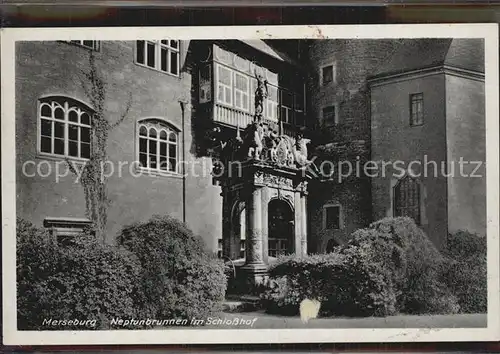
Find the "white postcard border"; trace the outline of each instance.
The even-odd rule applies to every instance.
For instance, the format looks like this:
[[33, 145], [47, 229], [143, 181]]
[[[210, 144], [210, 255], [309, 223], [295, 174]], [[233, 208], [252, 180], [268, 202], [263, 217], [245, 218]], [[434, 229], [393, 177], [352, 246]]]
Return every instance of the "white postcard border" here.
[[[3, 325], [4, 345], [140, 344], [281, 343], [354, 342], [416, 342], [439, 341], [488, 341], [500, 339], [500, 332], [499, 235], [499, 101], [499, 91], [498, 24], [407, 24], [401, 25], [254, 26], [232, 26], [229, 32], [227, 26], [201, 27], [136, 27], [84, 28], [5, 28], [1, 30], [1, 129], [2, 186], [3, 270]], [[15, 129], [15, 41], [24, 41], [86, 39], [91, 40], [131, 40], [176, 37], [181, 40], [204, 39], [264, 39], [307, 38], [313, 39], [424, 38], [485, 38], [486, 141], [487, 187], [488, 285], [488, 303], [487, 328], [380, 329], [376, 328], [333, 329], [190, 329], [148, 330], [76, 331], [18, 331], [16, 327], [16, 273], [15, 224], [16, 220]]]

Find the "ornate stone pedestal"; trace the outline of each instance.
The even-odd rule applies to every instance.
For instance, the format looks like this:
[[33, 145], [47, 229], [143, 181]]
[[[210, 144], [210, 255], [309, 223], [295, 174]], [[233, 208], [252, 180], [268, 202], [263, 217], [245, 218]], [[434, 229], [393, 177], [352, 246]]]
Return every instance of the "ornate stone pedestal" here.
[[[245, 284], [243, 291], [248, 291], [265, 282], [270, 261], [281, 254], [295, 254], [298, 258], [307, 254], [307, 213], [306, 204], [308, 180], [313, 176], [308, 172], [312, 162], [308, 160], [307, 145], [310, 141], [297, 132], [296, 138], [282, 134], [284, 128], [272, 121], [266, 121], [261, 114], [266, 91], [266, 82], [257, 76], [259, 84], [255, 96], [256, 113], [253, 122], [246, 127], [240, 136], [239, 126], [235, 136], [222, 138], [222, 130], [218, 127], [213, 130], [215, 134], [210, 140], [216, 143], [219, 150], [215, 155], [214, 178], [222, 188], [223, 206], [223, 257], [240, 266], [237, 272], [237, 283]], [[241, 245], [244, 233], [245, 257], [241, 257]]]
[[[237, 273], [239, 277], [245, 277], [238, 282], [245, 284], [244, 291], [250, 292], [258, 286], [267, 280], [267, 271], [271, 256], [276, 257], [280, 251], [287, 253], [292, 253], [300, 257], [307, 254], [307, 239], [306, 208], [307, 182], [310, 177], [302, 170], [292, 167], [274, 165], [256, 160], [249, 160], [236, 163], [227, 172], [227, 178], [222, 180], [224, 212], [223, 243], [224, 256], [233, 260], [238, 258], [238, 246], [241, 241], [241, 235], [237, 232], [242, 228], [237, 213], [245, 213], [245, 257], [244, 264]], [[270, 236], [269, 206], [273, 203], [280, 205], [285, 209], [289, 210], [292, 216], [290, 234], [283, 235], [279, 234]], [[270, 244], [280, 244], [283, 249], [278, 246], [271, 246], [277, 249], [270, 249]]]

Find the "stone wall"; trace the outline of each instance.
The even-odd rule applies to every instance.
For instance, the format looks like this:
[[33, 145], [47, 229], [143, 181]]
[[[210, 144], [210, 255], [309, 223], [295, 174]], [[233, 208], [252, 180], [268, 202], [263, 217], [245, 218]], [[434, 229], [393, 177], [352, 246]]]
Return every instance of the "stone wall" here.
[[[310, 42], [306, 61], [310, 76], [308, 84], [308, 111], [309, 127], [324, 132], [321, 143], [365, 141], [367, 157], [369, 155], [370, 133], [370, 103], [367, 79], [392, 53], [395, 41], [383, 40], [314, 40]], [[310, 217], [310, 247], [313, 252], [323, 252], [329, 239], [335, 238], [337, 243], [343, 243], [352, 231], [366, 226], [372, 221], [370, 183], [366, 178], [356, 178], [348, 183], [324, 182], [310, 183], [309, 207]], [[344, 229], [339, 230], [323, 230], [323, 207], [333, 202], [341, 204], [343, 212]], [[335, 69], [334, 82], [323, 87], [320, 82], [321, 66], [334, 64]], [[323, 120], [322, 108], [335, 104], [338, 117], [338, 125], [333, 125]]]
[[[216, 249], [217, 239], [221, 234], [221, 205], [220, 190], [211, 184], [211, 176], [205, 172], [203, 160], [210, 170], [210, 162], [196, 157], [191, 153], [192, 133], [190, 96], [191, 92], [191, 74], [183, 70], [179, 78], [134, 63], [134, 42], [106, 41], [101, 43], [101, 49], [96, 54], [96, 64], [101, 71], [107, 85], [106, 109], [111, 121], [117, 120], [124, 110], [130, 92], [134, 102], [125, 121], [110, 133], [108, 148], [109, 160], [115, 164], [115, 173], [109, 178], [108, 187], [110, 202], [107, 241], [111, 243], [123, 225], [140, 220], [146, 220], [154, 214], [168, 214], [181, 220], [185, 219], [189, 227], [202, 236], [211, 248]], [[54, 174], [44, 177], [28, 177], [23, 174], [22, 167], [24, 162], [31, 160], [38, 163], [45, 159], [37, 155], [37, 102], [40, 97], [51, 95], [68, 96], [89, 103], [78, 77], [79, 73], [88, 66], [89, 49], [62, 42], [49, 42], [20, 42], [16, 48], [16, 95], [17, 211], [19, 215], [41, 226], [43, 219], [48, 216], [67, 217], [85, 217], [85, 206], [83, 190], [80, 185], [74, 183], [74, 177], [70, 174], [57, 183]], [[143, 175], [135, 178], [127, 165], [136, 160], [136, 124], [138, 120], [149, 117], [161, 118], [179, 128], [185, 145], [186, 161], [195, 161], [194, 174], [190, 172], [185, 181], [179, 176], [172, 177]], [[57, 158], [41, 166], [46, 169], [55, 166]], [[179, 100], [187, 101], [184, 118]], [[181, 43], [181, 50], [185, 53], [187, 43]], [[124, 163], [119, 173], [118, 162]], [[183, 149], [180, 145], [179, 152], [181, 159]], [[34, 172], [28, 169], [29, 175]]]

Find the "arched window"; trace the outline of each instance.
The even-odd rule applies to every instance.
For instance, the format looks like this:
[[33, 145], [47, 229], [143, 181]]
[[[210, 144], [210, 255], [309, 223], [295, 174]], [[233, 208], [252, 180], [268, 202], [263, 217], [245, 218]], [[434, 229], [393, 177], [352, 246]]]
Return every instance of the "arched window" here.
[[80, 102], [70, 98], [64, 97], [48, 97], [39, 100], [39, 120], [40, 124], [38, 144], [41, 153], [67, 157], [87, 159], [90, 158], [91, 148], [91, 136], [92, 110], [87, 106]]
[[142, 168], [146, 168], [154, 170], [178, 173], [178, 131], [167, 124], [157, 119], [147, 119], [139, 122], [138, 131], [138, 160]]
[[420, 224], [421, 213], [420, 206], [420, 184], [418, 180], [409, 176], [406, 176], [399, 181], [394, 188], [394, 216], [405, 216], [413, 218], [416, 224]]

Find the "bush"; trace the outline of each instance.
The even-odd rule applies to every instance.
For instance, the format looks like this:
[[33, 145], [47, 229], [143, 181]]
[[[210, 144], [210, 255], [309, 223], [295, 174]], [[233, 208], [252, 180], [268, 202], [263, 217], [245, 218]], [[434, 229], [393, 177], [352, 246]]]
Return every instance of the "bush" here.
[[221, 310], [226, 288], [226, 279], [223, 262], [204, 250], [202, 240], [196, 236], [180, 222], [169, 217], [155, 216], [147, 222], [134, 224], [123, 229], [119, 239], [121, 244], [136, 255], [141, 263], [142, 269], [140, 284], [140, 296], [136, 305], [144, 317], [159, 318], [205, 318]]
[[405, 217], [389, 218], [380, 220], [370, 225], [369, 229], [359, 230], [352, 234], [349, 245], [364, 248], [370, 261], [380, 265], [390, 271], [397, 296], [397, 305], [398, 311], [415, 314], [428, 313], [456, 313], [459, 308], [457, 300], [447, 286], [441, 280], [440, 276], [446, 263], [445, 259], [421, 229], [414, 223], [413, 219]]
[[51, 319], [82, 320], [99, 320], [94, 327], [83, 327], [87, 329], [98, 329], [109, 328], [110, 319], [117, 317], [134, 317], [135, 282], [139, 273], [137, 260], [128, 252], [101, 244], [83, 235], [70, 246], [64, 247], [58, 246], [45, 230], [36, 228], [28, 222], [18, 219], [17, 224], [17, 287], [18, 329], [27, 330], [46, 329], [82, 329], [82, 326], [69, 327], [43, 325], [43, 321]]
[[446, 266], [443, 272], [443, 279], [457, 297], [462, 312], [467, 313], [485, 313], [487, 310], [487, 277], [486, 238], [466, 231], [460, 231], [448, 236], [447, 243], [443, 253], [445, 254], [448, 259]]
[[264, 304], [268, 311], [281, 314], [294, 315], [299, 312], [300, 302], [305, 299], [317, 299], [321, 304], [320, 313], [325, 316], [338, 315], [361, 316], [385, 316], [394, 313], [395, 295], [393, 291], [392, 284], [385, 269], [368, 262], [364, 254], [357, 248], [347, 248], [343, 254], [332, 253], [324, 255], [314, 255], [299, 259], [288, 258], [280, 259], [270, 270], [270, 288], [262, 296]]

